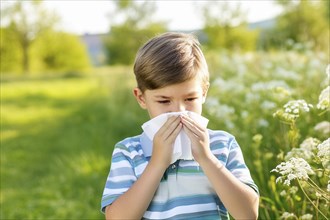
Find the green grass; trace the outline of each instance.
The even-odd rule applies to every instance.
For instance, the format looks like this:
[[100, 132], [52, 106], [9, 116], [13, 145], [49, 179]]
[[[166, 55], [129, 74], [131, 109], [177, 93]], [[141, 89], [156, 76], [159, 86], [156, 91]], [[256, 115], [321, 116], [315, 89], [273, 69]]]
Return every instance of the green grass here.
[[131, 122], [143, 120], [148, 116], [140, 110], [133, 97], [127, 92], [133, 81], [125, 76], [125, 68], [100, 70], [95, 76], [74, 79], [30, 80], [19, 81], [13, 80], [1, 83], [1, 219], [104, 219], [103, 215], [99, 212], [101, 196], [109, 168], [112, 150], [115, 143], [127, 135], [139, 134], [140, 130], [139, 124]]
[[[149, 119], [147, 113], [139, 107], [131, 92], [135, 82], [131, 67], [98, 68], [91, 74], [74, 78], [49, 76], [45, 77], [8, 77], [1, 82], [1, 219], [105, 219], [99, 210], [102, 193], [109, 169], [114, 144], [126, 137], [138, 134], [142, 131], [140, 125]], [[296, 146], [290, 144], [288, 133], [289, 127], [273, 117], [273, 113], [290, 100], [303, 99], [316, 106], [320, 92], [329, 84], [324, 71], [327, 64], [327, 56], [311, 52], [304, 54], [292, 52], [271, 53], [267, 54], [257, 52], [250, 54], [234, 54], [218, 53], [207, 56], [211, 74], [211, 85], [206, 102], [203, 108], [203, 115], [210, 119], [209, 128], [228, 131], [234, 135], [240, 145], [252, 176], [259, 188], [261, 196], [259, 215], [259, 219], [279, 219], [283, 212], [306, 213], [305, 200], [300, 192], [301, 199], [289, 203], [279, 194], [285, 187], [275, 183], [276, 175], [270, 171], [281, 162], [284, 154]], [[307, 137], [314, 137], [324, 140], [322, 136], [312, 128], [318, 123], [329, 120], [330, 112], [321, 114], [314, 108], [311, 112], [302, 114], [296, 124], [300, 134], [297, 146]]]

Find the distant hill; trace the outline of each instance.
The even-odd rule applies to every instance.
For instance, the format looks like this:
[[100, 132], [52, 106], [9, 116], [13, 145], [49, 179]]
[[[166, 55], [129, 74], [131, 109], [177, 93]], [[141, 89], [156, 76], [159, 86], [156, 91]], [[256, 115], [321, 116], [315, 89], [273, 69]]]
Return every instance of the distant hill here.
[[103, 37], [107, 35], [108, 34], [85, 34], [79, 37], [81, 38], [81, 39], [86, 46], [87, 50], [88, 50], [89, 56], [91, 61], [94, 66], [100, 66], [105, 64], [106, 60], [106, 51], [104, 47], [103, 41]]
[[249, 28], [252, 29], [269, 29], [274, 27], [276, 23], [276, 19], [274, 18], [270, 19], [269, 19], [261, 21], [250, 23], [248, 25]]

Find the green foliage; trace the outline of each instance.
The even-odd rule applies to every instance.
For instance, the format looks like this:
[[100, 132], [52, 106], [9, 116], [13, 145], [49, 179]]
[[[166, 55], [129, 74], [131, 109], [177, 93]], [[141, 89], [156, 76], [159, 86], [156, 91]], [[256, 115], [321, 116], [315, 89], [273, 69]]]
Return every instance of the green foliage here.
[[[109, 169], [111, 154], [114, 144], [126, 137], [138, 134], [142, 131], [140, 126], [148, 119], [147, 113], [140, 109], [132, 94], [132, 89], [135, 85], [134, 76], [130, 67], [117, 67], [95, 69], [93, 75], [87, 78], [67, 79], [12, 81], [1, 83], [1, 182], [1, 219], [100, 219], [104, 218], [99, 211], [101, 195]], [[306, 136], [323, 140], [330, 136], [329, 131], [322, 132], [314, 127], [317, 123], [329, 120], [329, 111], [321, 114], [313, 109], [301, 112], [301, 118], [295, 121], [294, 131], [289, 134], [291, 127], [287, 125], [285, 117], [280, 121], [272, 116], [275, 112], [291, 100], [296, 100], [304, 97], [306, 102], [322, 108], [330, 105], [318, 98], [319, 94], [326, 85], [324, 70], [328, 62], [326, 54], [312, 52], [302, 53], [293, 52], [263, 53], [220, 53], [214, 51], [206, 54], [211, 74], [211, 85], [207, 99], [203, 107], [203, 115], [210, 119], [209, 128], [214, 129], [225, 130], [235, 135], [242, 149], [245, 160], [261, 193], [259, 219], [278, 219], [288, 211], [297, 213], [301, 216], [309, 211], [309, 207], [300, 204], [307, 204], [301, 191], [294, 193], [282, 185], [275, 183], [275, 173], [270, 172], [283, 160], [287, 152], [292, 150], [292, 143], [302, 143]], [[319, 184], [325, 184], [324, 178]], [[286, 195], [281, 193], [285, 189]]]
[[[322, 121], [311, 126], [319, 133], [315, 139], [310, 131], [303, 141], [300, 143], [299, 147], [292, 144], [289, 145], [292, 147], [285, 155], [282, 162], [271, 172], [277, 172], [279, 176], [276, 180], [276, 183], [282, 183], [285, 187], [280, 195], [290, 201], [290, 205], [283, 214], [281, 218], [286, 219], [294, 218], [297, 219], [311, 219], [325, 219], [329, 216], [330, 192], [330, 138], [325, 140], [323, 139], [329, 137], [330, 127], [329, 121]], [[298, 142], [300, 136], [299, 131], [296, 127], [296, 122], [303, 116], [302, 112], [308, 112], [314, 107], [303, 100], [292, 100], [282, 107], [284, 109], [277, 110], [274, 116], [290, 125], [290, 129], [288, 132], [292, 138], [291, 143]], [[328, 86], [320, 93], [318, 104], [316, 105], [317, 111], [320, 111], [320, 115], [330, 112], [330, 98], [329, 94], [330, 82], [330, 65], [329, 63], [327, 76], [324, 76], [327, 82], [324, 86]], [[297, 199], [293, 202], [290, 194], [294, 194]], [[297, 210], [296, 207], [304, 207]], [[322, 95], [325, 91], [326, 95]], [[323, 140], [321, 142], [318, 138]]]
[[22, 59], [22, 55], [17, 38], [11, 34], [9, 29], [7, 28], [0, 28], [0, 41], [1, 39], [0, 46], [0, 64], [1, 62], [0, 69], [0, 73], [13, 72], [21, 72], [22, 70]]
[[38, 39], [33, 46], [33, 54], [35, 58], [33, 63], [35, 71], [45, 71], [50, 70], [58, 72], [78, 72], [87, 70], [90, 66], [90, 63], [87, 51], [84, 44], [80, 40], [78, 36], [71, 34], [61, 32], [47, 31], [40, 35]]
[[[305, 1], [290, 1], [286, 2], [278, 1], [282, 4], [284, 11], [277, 19], [276, 26], [264, 34], [262, 41], [263, 48], [269, 49], [270, 48], [286, 48], [291, 49], [299, 44], [300, 49], [312, 48], [326, 52], [329, 48], [329, 14], [329, 0], [319, 1], [303, 0]], [[327, 5], [327, 7], [323, 6]]]
[[144, 43], [149, 39], [157, 34], [161, 33], [165, 31], [165, 24], [161, 22], [156, 22], [152, 21], [152, 16], [156, 9], [154, 2], [150, 1], [145, 1], [141, 2], [137, 1], [117, 1], [117, 10], [112, 16], [114, 17], [123, 15], [125, 18], [124, 22], [118, 24], [114, 24], [111, 26], [111, 30], [108, 36], [104, 40], [108, 56], [108, 64], [132, 64], [134, 60], [136, 53], [140, 46]]
[[151, 25], [145, 28], [137, 29], [133, 27], [128, 24], [113, 26], [109, 35], [105, 40], [105, 45], [107, 50], [108, 60], [108, 64], [123, 64], [128, 65], [133, 63], [135, 58], [136, 53], [141, 45], [142, 45], [148, 40], [153, 37], [157, 34], [162, 33], [164, 30], [162, 26], [156, 25]]
[[1, 73], [29, 73], [57, 71], [70, 72], [78, 72], [86, 70], [90, 65], [88, 55], [84, 45], [77, 36], [70, 34], [54, 31], [54, 27], [58, 20], [58, 17], [47, 10], [43, 6], [42, 1], [35, 1], [16, 1], [6, 2], [4, 8], [1, 8], [1, 19], [4, 20], [5, 27], [1, 29], [1, 43], [0, 47], [1, 53]]
[[216, 50], [224, 48], [230, 50], [234, 50], [251, 51], [255, 49], [255, 47], [258, 35], [258, 31], [248, 29], [246, 22], [245, 13], [241, 9], [238, 3], [234, 9], [228, 2], [210, 1], [205, 3], [201, 10], [203, 16], [204, 22], [204, 26], [203, 30], [207, 37], [205, 44], [206, 48], [210, 50]]
[[110, 163], [114, 144], [128, 135], [134, 135], [141, 132], [140, 124], [148, 118], [148, 114], [141, 111], [130, 91], [135, 78], [126, 76], [132, 73], [126, 68], [98, 69], [93, 77], [74, 79], [55, 78], [51, 80], [14, 80], [1, 83], [1, 179], [0, 219], [105, 219], [100, 210], [100, 202]]
[[[278, 219], [287, 210], [293, 210], [289, 207], [294, 207], [297, 212], [302, 213], [299, 203], [294, 199], [292, 204], [285, 200], [278, 194], [285, 188], [280, 185], [276, 185], [274, 173], [270, 173], [282, 159], [282, 155], [301, 143], [304, 137], [313, 136], [322, 140], [325, 135], [312, 127], [321, 121], [327, 121], [330, 116], [329, 112], [319, 116], [317, 111], [303, 112], [304, 120], [297, 121], [293, 129], [273, 117], [273, 113], [291, 100], [306, 96], [306, 102], [316, 106], [319, 94], [327, 81], [324, 72], [327, 62], [327, 54], [310, 52], [300, 54], [296, 52], [258, 53], [235, 54], [227, 53], [207, 53], [206, 58], [208, 62], [211, 76], [211, 86], [203, 110], [205, 116], [210, 119], [209, 127], [213, 129], [219, 129], [228, 131], [235, 135], [242, 149], [247, 164], [256, 183], [259, 187], [261, 195], [259, 219]], [[328, 130], [326, 136], [330, 135]]]
[[[1, 20], [8, 24], [6, 27], [20, 47], [21, 52], [22, 56], [22, 62], [21, 62], [23, 71], [27, 74], [30, 70], [30, 48], [34, 41], [38, 38], [39, 34], [50, 29], [52, 29], [57, 22], [59, 18], [54, 14], [46, 10], [41, 3], [42, 1], [35, 0], [33, 1], [13, 1], [3, 2], [4, 6], [1, 10]], [[30, 16], [33, 14], [35, 16]]]

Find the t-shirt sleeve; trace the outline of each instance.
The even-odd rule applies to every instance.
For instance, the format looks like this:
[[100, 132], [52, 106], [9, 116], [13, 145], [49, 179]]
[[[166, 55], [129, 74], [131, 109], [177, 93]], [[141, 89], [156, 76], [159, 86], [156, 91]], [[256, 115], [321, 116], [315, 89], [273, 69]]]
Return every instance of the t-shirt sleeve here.
[[128, 148], [122, 145], [116, 145], [113, 152], [110, 171], [105, 185], [101, 202], [101, 210], [104, 214], [106, 206], [110, 205], [115, 200], [121, 195], [127, 191], [133, 184], [137, 178], [134, 171], [130, 157], [130, 153], [128, 150]]
[[237, 142], [235, 138], [234, 138], [230, 140], [229, 145], [229, 153], [227, 162], [226, 167], [232, 174], [242, 182], [248, 185], [252, 188], [259, 194], [259, 191], [257, 186], [254, 182], [252, 178], [249, 170], [245, 163], [243, 155], [240, 147]]

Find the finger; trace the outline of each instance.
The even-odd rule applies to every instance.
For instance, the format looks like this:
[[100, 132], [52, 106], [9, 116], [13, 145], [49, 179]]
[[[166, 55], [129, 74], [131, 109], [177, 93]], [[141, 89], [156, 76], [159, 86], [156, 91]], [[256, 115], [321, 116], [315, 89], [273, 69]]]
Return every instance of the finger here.
[[191, 130], [185, 125], [184, 124], [183, 128], [185, 132], [189, 138], [191, 140], [192, 140], [199, 137], [198, 135]]
[[197, 125], [197, 124], [192, 121], [188, 121], [187, 118], [183, 117], [182, 120], [182, 122], [187, 129], [195, 135], [197, 136], [201, 136], [204, 131], [204, 130]]
[[204, 132], [205, 131], [205, 127], [202, 126], [196, 122], [191, 118], [187, 116], [183, 115], [182, 118], [186, 120], [185, 121], [189, 123], [189, 125], [190, 123], [192, 127], [194, 127], [201, 132]]
[[181, 122], [175, 127], [175, 128], [169, 136], [167, 137], [168, 141], [171, 141], [169, 142], [173, 141], [174, 143], [174, 141], [180, 132], [183, 126]]
[[163, 126], [158, 131], [161, 136], [166, 139], [167, 138], [168, 138], [180, 123], [180, 118], [177, 116], [172, 116], [170, 117], [169, 117]]

